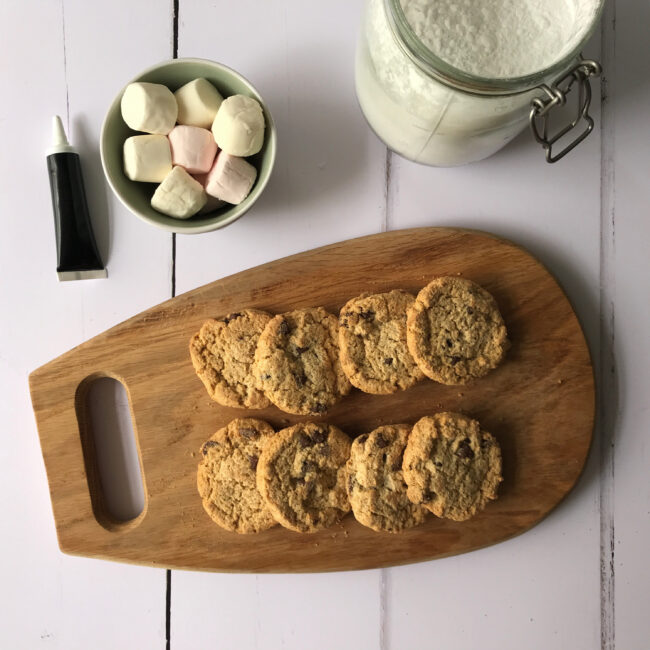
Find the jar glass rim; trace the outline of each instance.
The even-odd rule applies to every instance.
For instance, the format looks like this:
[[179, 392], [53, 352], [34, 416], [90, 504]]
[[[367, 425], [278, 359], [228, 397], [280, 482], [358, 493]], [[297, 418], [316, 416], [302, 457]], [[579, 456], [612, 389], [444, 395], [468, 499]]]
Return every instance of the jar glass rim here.
[[473, 75], [451, 65], [435, 54], [418, 38], [405, 15], [400, 0], [383, 0], [389, 24], [409, 58], [425, 72], [447, 85], [478, 94], [514, 94], [527, 91], [538, 86], [542, 80], [564, 71], [580, 52], [586, 43], [590, 39], [599, 23], [606, 0], [600, 0], [593, 16], [591, 24], [577, 44], [563, 57], [546, 68], [527, 75], [503, 78], [493, 78]]

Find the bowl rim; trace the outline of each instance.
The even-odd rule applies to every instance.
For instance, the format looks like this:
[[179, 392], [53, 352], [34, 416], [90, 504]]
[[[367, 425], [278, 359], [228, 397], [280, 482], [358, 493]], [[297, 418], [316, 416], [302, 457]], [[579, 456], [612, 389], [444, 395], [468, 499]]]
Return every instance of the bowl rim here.
[[[166, 231], [178, 234], [197, 234], [214, 231], [226, 227], [243, 216], [255, 203], [266, 187], [274, 169], [277, 149], [277, 137], [275, 124], [268, 106], [255, 86], [243, 75], [226, 65], [209, 59], [188, 57], [165, 60], [150, 66], [136, 75], [122, 87], [109, 106], [103, 119], [100, 134], [100, 157], [104, 175], [115, 196], [129, 212], [143, 221]], [[114, 183], [113, 175], [107, 167], [105, 156], [105, 148], [106, 130], [110, 115], [119, 107], [123, 93], [129, 84], [140, 81], [142, 77], [164, 66], [181, 64], [184, 63], [197, 63], [215, 66], [230, 74], [244, 84], [261, 104], [267, 121], [268, 143], [269, 170], [264, 179], [258, 177], [255, 188], [257, 195], [256, 200], [244, 207], [237, 205], [232, 206], [233, 213], [219, 221], [207, 223], [192, 225], [190, 220], [178, 220], [178, 226], [162, 223], [130, 206], [117, 189]]]

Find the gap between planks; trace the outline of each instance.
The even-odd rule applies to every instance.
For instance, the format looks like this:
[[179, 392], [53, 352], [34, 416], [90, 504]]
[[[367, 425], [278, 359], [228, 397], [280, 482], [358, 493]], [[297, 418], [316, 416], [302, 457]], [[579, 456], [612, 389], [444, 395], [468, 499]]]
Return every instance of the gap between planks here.
[[[171, 589], [172, 577], [171, 570], [166, 569], [165, 615], [165, 636], [166, 650], [171, 650]], [[179, 22], [179, 6], [180, 0], [173, 0], [172, 7], [172, 59], [178, 59]], [[171, 240], [171, 296], [173, 299], [176, 295], [176, 233], [172, 233]]]
[[66, 30], [65, 17], [65, 1], [61, 0], [62, 37], [63, 51], [63, 62], [65, 86], [66, 108], [66, 132], [70, 138], [70, 120], [69, 97], [67, 62]]
[[600, 294], [600, 384], [599, 393], [600, 415], [600, 614], [601, 628], [600, 632], [601, 650], [615, 650], [615, 524], [614, 500], [615, 486], [615, 433], [618, 417], [618, 388], [615, 349], [615, 225], [615, 128], [612, 98], [615, 90], [612, 81], [615, 73], [616, 23], [616, 0], [611, 0], [605, 5], [601, 27], [601, 60], [604, 72], [601, 83], [601, 129]]

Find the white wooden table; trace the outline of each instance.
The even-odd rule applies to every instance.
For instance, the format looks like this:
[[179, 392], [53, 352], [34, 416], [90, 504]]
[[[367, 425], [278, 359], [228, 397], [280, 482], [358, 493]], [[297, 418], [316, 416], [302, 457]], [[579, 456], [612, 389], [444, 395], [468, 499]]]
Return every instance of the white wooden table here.
[[[356, 104], [353, 85], [353, 58], [361, 4], [342, 0], [318, 3], [295, 0], [180, 0], [177, 22], [170, 1], [3, 0], [0, 4], [0, 58], [2, 62], [0, 236], [0, 513], [0, 647], [13, 649], [219, 648], [496, 649], [644, 649], [650, 647], [650, 560], [650, 434], [648, 333], [650, 329], [650, 176], [650, 59], [647, 42], [650, 6], [647, 0], [609, 0], [600, 38], [586, 52], [600, 58], [606, 68], [596, 132], [566, 160], [549, 166], [527, 132], [494, 158], [463, 168], [439, 170], [418, 166], [389, 153], [367, 128]], [[27, 372], [122, 320], [171, 296], [259, 263], [335, 241], [389, 229], [426, 225], [466, 226], [495, 232], [526, 246], [555, 272], [578, 312], [589, 341], [599, 380], [600, 410], [595, 440], [584, 474], [573, 492], [547, 519], [525, 535], [493, 547], [457, 557], [393, 569], [320, 575], [225, 575], [151, 569], [65, 556], [58, 551], [45, 474], [27, 387]], [[104, 113], [116, 91], [141, 69], [175, 54], [221, 60], [249, 77], [269, 103], [278, 126], [279, 154], [272, 182], [257, 206], [245, 218], [221, 232], [177, 238], [143, 224], [116, 202], [102, 176], [97, 142]], [[56, 283], [54, 231], [44, 155], [49, 139], [50, 115], [61, 113], [81, 154], [96, 232], [109, 269], [109, 280]]]

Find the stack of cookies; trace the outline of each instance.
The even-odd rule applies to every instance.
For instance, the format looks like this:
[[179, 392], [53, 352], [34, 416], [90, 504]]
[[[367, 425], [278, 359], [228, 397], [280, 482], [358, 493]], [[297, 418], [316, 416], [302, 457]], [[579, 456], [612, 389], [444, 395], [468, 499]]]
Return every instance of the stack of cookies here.
[[404, 424], [383, 426], [353, 440], [334, 425], [309, 422], [301, 423], [275, 433], [265, 421], [254, 419], [239, 419], [232, 421], [203, 444], [197, 482], [205, 510], [216, 523], [227, 530], [239, 533], [261, 532], [277, 524], [296, 532], [310, 533], [332, 526], [351, 510], [358, 522], [376, 531], [397, 533], [422, 523], [428, 513], [458, 521], [469, 519], [496, 497], [501, 477], [501, 454], [497, 441], [474, 420], [458, 413], [441, 413], [419, 419], [414, 427]]
[[[495, 495], [501, 476], [501, 456], [498, 444], [476, 421], [456, 413], [441, 413], [420, 419], [414, 426], [403, 424], [385, 426], [351, 440], [344, 432], [326, 423], [306, 422], [275, 432], [264, 420], [236, 419], [203, 444], [197, 484], [207, 513], [222, 527], [240, 533], [258, 532], [278, 523], [297, 532], [312, 532], [328, 527], [352, 510], [359, 523], [379, 531], [398, 532], [423, 522], [426, 513], [461, 521], [479, 512]], [[205, 322], [189, 344], [192, 363], [212, 399], [225, 406], [253, 409], [263, 409], [272, 404], [287, 413], [322, 416], [354, 387], [366, 393], [388, 394], [407, 389], [427, 377], [447, 385], [464, 384], [485, 375], [503, 360], [508, 344], [505, 325], [493, 296], [476, 284], [460, 277], [436, 277], [415, 297], [402, 290], [362, 295], [347, 302], [337, 318], [321, 307], [300, 309], [275, 316], [252, 308]]]
[[426, 376], [443, 384], [463, 384], [485, 375], [502, 361], [507, 347], [506, 328], [495, 301], [489, 293], [471, 281], [456, 277], [441, 277], [435, 279], [414, 297], [405, 291], [397, 290], [379, 294], [365, 294], [351, 300], [342, 308], [338, 319], [321, 307], [302, 309], [274, 316], [262, 311], [250, 309], [207, 321], [189, 343], [193, 366], [212, 399], [226, 406], [254, 409], [264, 408], [271, 404], [288, 413], [304, 415], [321, 415], [348, 393], [353, 386], [367, 393], [388, 394], [411, 387]]

